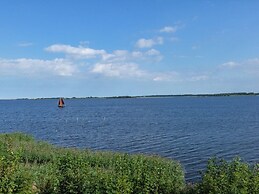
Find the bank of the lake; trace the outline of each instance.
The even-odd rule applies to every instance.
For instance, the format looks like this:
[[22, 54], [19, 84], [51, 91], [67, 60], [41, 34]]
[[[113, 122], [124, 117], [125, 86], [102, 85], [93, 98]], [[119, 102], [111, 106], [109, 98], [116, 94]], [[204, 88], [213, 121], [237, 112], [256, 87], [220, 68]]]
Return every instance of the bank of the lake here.
[[2, 134], [0, 137], [0, 175], [0, 193], [63, 193], [156, 193], [179, 193], [184, 187], [184, 174], [180, 165], [178, 162], [156, 156], [132, 155], [120, 153], [108, 152], [103, 152], [84, 150], [55, 147], [47, 143], [35, 141], [32, 137], [18, 133], [12, 134]]
[[236, 159], [228, 163], [222, 160], [214, 159], [210, 160], [201, 181], [194, 184], [185, 183], [183, 167], [176, 161], [156, 156], [139, 155], [111, 152], [104, 152], [56, 147], [45, 142], [41, 141], [36, 141], [33, 137], [20, 133], [0, 134], [0, 192], [3, 193], [184, 193], [259, 193], [259, 177], [258, 164], [253, 167]]
[[82, 149], [87, 148], [92, 150], [121, 152], [131, 154], [141, 153], [151, 155], [159, 155], [166, 158], [176, 160], [180, 162], [184, 168], [185, 175], [187, 182], [196, 182], [201, 179], [200, 171], [204, 171], [209, 158], [213, 156], [230, 160], [236, 156], [239, 156], [252, 165], [258, 162], [259, 154], [259, 96], [249, 96], [192, 97], [136, 98], [102, 99], [93, 98], [85, 99], [65, 99], [66, 107], [62, 109], [57, 107], [58, 99], [30, 100], [0, 100], [0, 133], [22, 132], [31, 135], [37, 139], [42, 140], [61, 147], [74, 147]]

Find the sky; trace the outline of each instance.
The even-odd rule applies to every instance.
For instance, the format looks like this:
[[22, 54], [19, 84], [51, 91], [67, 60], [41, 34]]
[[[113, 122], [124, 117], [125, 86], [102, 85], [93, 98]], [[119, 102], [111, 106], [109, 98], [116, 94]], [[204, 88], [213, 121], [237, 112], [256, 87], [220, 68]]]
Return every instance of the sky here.
[[241, 0], [128, 0], [31, 0], [0, 0], [0, 99], [55, 97], [121, 96], [130, 95], [196, 94], [234, 92], [259, 92], [259, 1], [255, 0], [245, 1]]

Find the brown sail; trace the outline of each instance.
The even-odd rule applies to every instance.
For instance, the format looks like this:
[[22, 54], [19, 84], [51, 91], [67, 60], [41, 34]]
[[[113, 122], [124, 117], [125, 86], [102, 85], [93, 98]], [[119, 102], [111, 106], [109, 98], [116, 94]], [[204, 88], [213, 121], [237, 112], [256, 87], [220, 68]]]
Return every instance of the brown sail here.
[[59, 98], [58, 105], [58, 107], [63, 108], [65, 105], [63, 98]]

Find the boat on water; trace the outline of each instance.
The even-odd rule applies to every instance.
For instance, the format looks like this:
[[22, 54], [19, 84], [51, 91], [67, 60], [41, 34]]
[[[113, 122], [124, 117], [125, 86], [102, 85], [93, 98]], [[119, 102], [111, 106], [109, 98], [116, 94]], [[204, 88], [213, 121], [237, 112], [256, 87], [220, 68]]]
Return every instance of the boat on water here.
[[65, 106], [64, 99], [63, 98], [59, 98], [58, 105], [59, 108], [63, 108]]

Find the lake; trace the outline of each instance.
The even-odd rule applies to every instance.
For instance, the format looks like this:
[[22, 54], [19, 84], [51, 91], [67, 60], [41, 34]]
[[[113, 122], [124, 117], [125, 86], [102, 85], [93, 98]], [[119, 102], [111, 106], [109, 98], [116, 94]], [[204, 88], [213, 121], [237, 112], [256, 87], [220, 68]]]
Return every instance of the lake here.
[[46, 141], [59, 146], [69, 147], [88, 148], [94, 150], [108, 150], [131, 153], [142, 153], [158, 155], [180, 161], [184, 168], [186, 173], [186, 180], [194, 182], [200, 179], [200, 171], [205, 169], [207, 161], [210, 157], [217, 156], [228, 160], [238, 155], [247, 162], [253, 164], [259, 161], [259, 96], [232, 96], [228, 97], [182, 97], [160, 98], [141, 98], [107, 99], [96, 98], [84, 99], [73, 99], [65, 100], [66, 107], [62, 109], [57, 107], [57, 100], [52, 99], [40, 100], [0, 100], [0, 133], [19, 131], [31, 134], [37, 139]]

